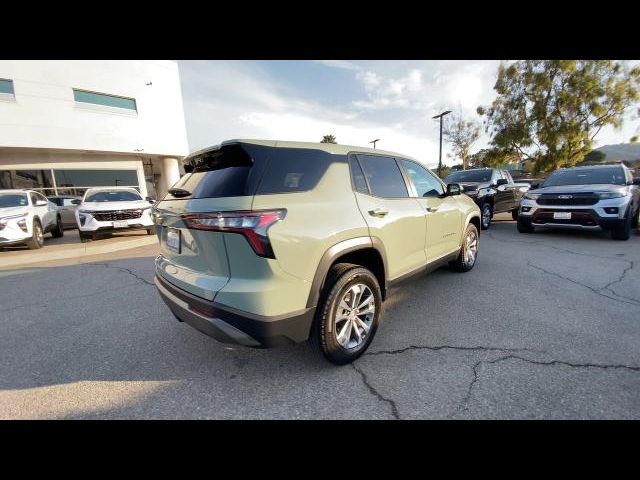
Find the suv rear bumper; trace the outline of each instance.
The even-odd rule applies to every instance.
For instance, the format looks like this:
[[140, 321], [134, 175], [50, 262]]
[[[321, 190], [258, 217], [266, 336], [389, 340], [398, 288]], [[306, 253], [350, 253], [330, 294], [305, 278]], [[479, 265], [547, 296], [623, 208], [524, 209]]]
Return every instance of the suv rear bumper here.
[[308, 339], [315, 312], [315, 307], [305, 309], [288, 315], [272, 316], [262, 316], [242, 311], [200, 298], [185, 291], [171, 284], [156, 274], [155, 283], [162, 298], [179, 321], [183, 322], [223, 343], [230, 343], [253, 347], [268, 347], [301, 342]]

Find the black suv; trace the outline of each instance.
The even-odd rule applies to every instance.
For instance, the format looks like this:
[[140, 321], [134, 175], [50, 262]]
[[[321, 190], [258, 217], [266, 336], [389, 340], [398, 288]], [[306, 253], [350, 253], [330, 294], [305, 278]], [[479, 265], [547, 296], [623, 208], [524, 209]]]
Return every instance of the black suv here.
[[444, 180], [446, 184], [456, 183], [461, 185], [465, 194], [474, 199], [482, 212], [481, 229], [488, 229], [492, 218], [495, 213], [511, 212], [513, 220], [517, 219], [519, 205], [525, 190], [516, 186], [509, 172], [505, 170], [490, 168], [482, 168], [457, 171], [450, 174]]

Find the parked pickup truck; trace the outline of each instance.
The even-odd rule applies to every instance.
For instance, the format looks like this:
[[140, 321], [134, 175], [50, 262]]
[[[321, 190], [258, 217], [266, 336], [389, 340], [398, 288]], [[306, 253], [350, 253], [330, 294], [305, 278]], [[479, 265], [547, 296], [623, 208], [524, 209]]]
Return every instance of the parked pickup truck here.
[[480, 208], [482, 216], [480, 227], [484, 230], [489, 229], [492, 217], [496, 213], [511, 212], [513, 220], [517, 219], [520, 202], [525, 192], [523, 188], [516, 186], [509, 172], [505, 170], [490, 168], [481, 168], [458, 171], [450, 174], [443, 181], [448, 184], [456, 183], [461, 185], [465, 194], [472, 198]]

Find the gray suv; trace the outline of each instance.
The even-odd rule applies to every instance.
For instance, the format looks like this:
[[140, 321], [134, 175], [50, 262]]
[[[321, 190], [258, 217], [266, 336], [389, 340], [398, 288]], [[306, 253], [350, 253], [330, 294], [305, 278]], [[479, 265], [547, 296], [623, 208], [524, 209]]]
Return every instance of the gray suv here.
[[592, 230], [610, 230], [613, 240], [629, 240], [631, 228], [638, 228], [640, 209], [640, 179], [634, 179], [630, 170], [623, 164], [615, 164], [556, 169], [538, 188], [533, 188], [525, 194], [520, 206], [517, 225], [518, 231], [522, 233], [533, 233], [536, 227], [565, 227]]

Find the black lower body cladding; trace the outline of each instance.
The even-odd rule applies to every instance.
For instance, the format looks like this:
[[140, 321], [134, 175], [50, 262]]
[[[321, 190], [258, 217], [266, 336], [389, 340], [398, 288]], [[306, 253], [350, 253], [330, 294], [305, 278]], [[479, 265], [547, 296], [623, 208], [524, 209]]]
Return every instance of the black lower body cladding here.
[[244, 312], [197, 297], [173, 285], [161, 277], [156, 275], [155, 283], [162, 298], [177, 318], [204, 333], [223, 343], [239, 344], [252, 347], [269, 347], [302, 342], [308, 339], [315, 312], [315, 307], [291, 314], [274, 317], [259, 316], [248, 312]]

